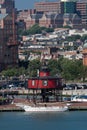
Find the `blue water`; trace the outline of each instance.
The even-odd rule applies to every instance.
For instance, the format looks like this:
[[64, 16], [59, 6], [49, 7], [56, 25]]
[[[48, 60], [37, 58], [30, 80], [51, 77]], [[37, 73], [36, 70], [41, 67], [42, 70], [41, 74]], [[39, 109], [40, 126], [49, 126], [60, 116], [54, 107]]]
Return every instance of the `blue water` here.
[[43, 113], [35, 114], [31, 114], [24, 112], [14, 112], [0, 113], [0, 130], [87, 130], [87, 111], [74, 111], [72, 112], [53, 113]]

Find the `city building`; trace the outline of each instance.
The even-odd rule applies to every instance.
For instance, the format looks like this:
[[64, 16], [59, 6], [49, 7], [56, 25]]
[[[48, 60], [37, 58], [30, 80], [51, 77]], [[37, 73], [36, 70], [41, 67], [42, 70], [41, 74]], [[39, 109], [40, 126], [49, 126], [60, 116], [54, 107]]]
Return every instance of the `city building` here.
[[72, 13], [73, 14], [69, 13], [65, 13], [63, 16], [64, 21], [63, 26], [69, 26], [76, 29], [81, 29], [81, 24], [82, 22], [80, 16], [79, 16], [75, 13], [76, 14]]
[[55, 2], [45, 1], [43, 2], [35, 2], [34, 7], [36, 10], [36, 12], [44, 12], [42, 13], [52, 12], [63, 13], [63, 3], [59, 2], [61, 1], [57, 2], [59, 1]]
[[5, 14], [5, 13], [12, 14], [13, 9], [15, 8], [15, 4], [14, 0], [0, 0], [0, 13]]
[[36, 10], [31, 9], [29, 10], [21, 10], [17, 12], [17, 20], [16, 20], [18, 23], [18, 28], [21, 29], [21, 28], [25, 30], [26, 29], [28, 29], [32, 26], [37, 23], [38, 25], [39, 23], [39, 17], [41, 17], [41, 14], [37, 14], [36, 11]]
[[8, 67], [9, 66], [16, 66], [18, 63], [18, 44], [17, 37], [18, 39], [17, 34], [17, 28], [16, 17], [15, 8], [15, 4], [14, 0], [0, 0], [0, 71]]
[[87, 1], [85, 0], [81, 1], [76, 2], [76, 7], [78, 15], [81, 17], [82, 21], [82, 27], [87, 29]]
[[18, 49], [17, 38], [16, 27], [13, 21], [14, 21], [12, 17], [10, 15], [6, 14], [0, 14], [0, 71], [5, 68], [12, 65], [13, 66], [17, 65], [18, 63]]
[[21, 10], [17, 11], [17, 21], [26, 19], [29, 15], [34, 14], [37, 12], [35, 11], [37, 10], [33, 9], [26, 10], [28, 9], [24, 10]]
[[87, 43], [85, 43], [83, 47], [83, 65], [87, 66]]
[[54, 20], [55, 14], [53, 13], [46, 13], [48, 14], [43, 14], [41, 18], [39, 20], [39, 24], [40, 26], [44, 26], [48, 28], [51, 27], [55, 26], [54, 25]]
[[65, 1], [67, 2], [63, 2], [64, 8], [64, 13], [76, 13], [76, 2], [70, 1]]

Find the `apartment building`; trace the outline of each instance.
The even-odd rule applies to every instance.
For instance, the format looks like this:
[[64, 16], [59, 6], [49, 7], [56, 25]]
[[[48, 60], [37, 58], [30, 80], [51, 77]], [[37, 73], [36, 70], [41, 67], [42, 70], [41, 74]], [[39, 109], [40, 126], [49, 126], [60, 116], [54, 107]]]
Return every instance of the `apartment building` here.
[[76, 4], [77, 13], [81, 16], [82, 22], [83, 29], [84, 28], [86, 28], [87, 30], [87, 1], [85, 0], [81, 1], [78, 1]]
[[45, 12], [43, 13], [52, 12], [63, 13], [64, 12], [63, 7], [63, 3], [59, 1], [60, 2], [56, 1], [58, 2], [51, 2], [47, 1], [45, 2], [35, 2], [34, 7], [36, 10], [36, 12]]

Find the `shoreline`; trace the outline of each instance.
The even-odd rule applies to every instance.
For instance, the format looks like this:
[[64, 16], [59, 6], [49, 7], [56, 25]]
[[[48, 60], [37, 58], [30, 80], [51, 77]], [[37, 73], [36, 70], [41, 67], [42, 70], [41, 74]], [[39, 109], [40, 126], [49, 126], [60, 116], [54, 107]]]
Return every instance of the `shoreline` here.
[[[30, 103], [26, 100], [22, 100], [21, 98], [21, 102], [19, 102], [16, 100], [18, 102], [16, 102], [12, 104], [0, 105], [0, 112], [25, 112], [23, 109], [18, 106], [15, 105], [15, 103], [21, 103], [29, 105]], [[56, 102], [55, 105], [58, 106], [56, 105], [60, 106], [68, 103], [71, 104], [69, 107], [68, 111], [87, 111], [87, 102]], [[52, 105], [52, 103], [49, 103], [49, 105]], [[48, 104], [47, 103], [47, 105], [48, 105]]]

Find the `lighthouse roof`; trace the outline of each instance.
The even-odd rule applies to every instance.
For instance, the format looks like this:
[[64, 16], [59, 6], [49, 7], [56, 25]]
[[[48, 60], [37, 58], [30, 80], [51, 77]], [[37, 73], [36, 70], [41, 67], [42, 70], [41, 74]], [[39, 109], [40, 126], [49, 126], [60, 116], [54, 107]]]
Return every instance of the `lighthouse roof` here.
[[49, 72], [49, 71], [48, 67], [44, 66], [40, 69], [40, 71]]
[[87, 41], [83, 46], [84, 50], [85, 49], [87, 48]]

